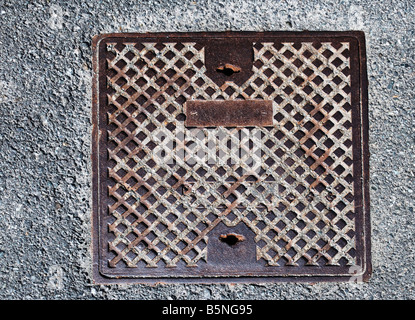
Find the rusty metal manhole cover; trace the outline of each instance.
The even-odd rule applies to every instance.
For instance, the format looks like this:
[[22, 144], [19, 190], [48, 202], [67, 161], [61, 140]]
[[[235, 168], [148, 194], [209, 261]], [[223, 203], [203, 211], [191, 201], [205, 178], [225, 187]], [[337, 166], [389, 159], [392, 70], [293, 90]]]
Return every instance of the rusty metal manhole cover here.
[[249, 33], [202, 33], [114, 34], [99, 36], [94, 39], [93, 173], [93, 232], [94, 276], [97, 283], [130, 282], [178, 282], [351, 281], [368, 279], [371, 274], [369, 220], [367, 86], [364, 34], [360, 32], [311, 32], [289, 33], [277, 32]]

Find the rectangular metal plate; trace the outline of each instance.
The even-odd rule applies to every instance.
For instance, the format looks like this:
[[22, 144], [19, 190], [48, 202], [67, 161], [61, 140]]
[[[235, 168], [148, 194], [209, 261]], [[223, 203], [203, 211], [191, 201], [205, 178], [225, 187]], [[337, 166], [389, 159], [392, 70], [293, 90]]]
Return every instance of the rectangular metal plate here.
[[[92, 155], [93, 175], [93, 236], [94, 280], [99, 283], [137, 282], [143, 283], [178, 282], [354, 281], [367, 280], [371, 274], [368, 175], [368, 125], [365, 41], [363, 32], [228, 32], [212, 33], [109, 34], [95, 37], [93, 42], [94, 58]], [[258, 121], [249, 113], [246, 126], [237, 118], [225, 117], [222, 123], [217, 107], [229, 108], [226, 114], [235, 113], [234, 106], [247, 107], [251, 100], [262, 100], [264, 104], [255, 102], [256, 110], [272, 111], [272, 123]], [[205, 120], [185, 112], [186, 104], [200, 110], [210, 103], [212, 120]]]
[[272, 100], [230, 100], [222, 101], [190, 100], [185, 102], [184, 107], [184, 112], [186, 117], [185, 124], [187, 126], [198, 127], [212, 127], [217, 126], [236, 127], [259, 126], [273, 126], [273, 119]]

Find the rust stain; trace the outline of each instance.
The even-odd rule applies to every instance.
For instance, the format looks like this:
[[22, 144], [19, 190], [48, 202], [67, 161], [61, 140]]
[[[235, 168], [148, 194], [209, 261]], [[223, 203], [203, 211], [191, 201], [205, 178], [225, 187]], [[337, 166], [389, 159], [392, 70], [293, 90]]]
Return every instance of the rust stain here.
[[217, 101], [195, 100], [190, 100], [185, 103], [184, 109], [186, 116], [186, 120], [185, 125], [191, 127], [213, 127], [217, 126], [232, 127], [261, 126], [273, 126], [273, 120], [272, 101], [262, 100], [237, 100]]
[[225, 74], [230, 75], [234, 74], [232, 73], [237, 73], [241, 72], [241, 68], [238, 66], [232, 65], [234, 64], [227, 64], [229, 63], [222, 65], [218, 67], [217, 66], [217, 71], [222, 72]]
[[228, 234], [223, 234], [219, 237], [221, 241], [226, 243], [231, 246], [236, 244], [245, 240], [245, 238], [243, 235], [232, 233]]

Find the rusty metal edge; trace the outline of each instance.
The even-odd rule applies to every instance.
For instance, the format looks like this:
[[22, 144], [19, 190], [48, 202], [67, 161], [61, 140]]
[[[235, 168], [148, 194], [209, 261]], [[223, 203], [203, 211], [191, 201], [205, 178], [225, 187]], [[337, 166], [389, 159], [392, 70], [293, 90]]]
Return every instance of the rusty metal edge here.
[[98, 164], [98, 148], [99, 144], [98, 135], [98, 123], [97, 119], [98, 115], [98, 53], [97, 49], [99, 44], [100, 36], [95, 36], [92, 40], [92, 109], [91, 113], [92, 131], [91, 151], [92, 185], [91, 187], [92, 195], [91, 237], [91, 248], [92, 260], [91, 271], [93, 283], [97, 283], [102, 276], [99, 271], [99, 202], [98, 187], [99, 183]]
[[363, 272], [354, 276], [361, 276], [363, 281], [367, 282], [372, 275], [371, 248], [370, 206], [369, 195], [369, 136], [368, 101], [368, 84], [366, 60], [365, 35], [363, 31], [307, 31], [293, 32], [279, 31], [257, 32], [246, 31], [242, 32], [227, 31], [225, 32], [208, 32], [174, 33], [167, 32], [159, 33], [113, 33], [97, 35], [92, 38], [92, 61], [93, 71], [92, 94], [92, 148], [91, 152], [92, 170], [92, 236], [91, 247], [93, 263], [92, 268], [93, 284], [118, 284], [122, 283], [135, 284], [148, 284], [152, 285], [174, 283], [254, 283], [287, 282], [311, 283], [320, 282], [346, 282], [350, 280], [350, 275], [304, 275], [250, 276], [232, 277], [227, 276], [219, 277], [165, 278], [144, 278], [110, 277], [101, 272], [99, 265], [100, 240], [99, 193], [99, 176], [98, 161], [99, 149], [98, 114], [99, 95], [98, 90], [99, 67], [98, 54], [99, 44], [103, 39], [110, 38], [140, 37], [138, 38], [152, 37], [157, 38], [174, 37], [178, 38], [183, 37], [231, 37], [235, 36], [242, 37], [276, 36], [305, 37], [351, 37], [356, 39], [358, 44], [359, 71], [360, 109], [361, 124], [360, 133], [362, 170], [361, 175], [362, 180], [363, 210], [362, 220], [363, 236]]
[[259, 37], [264, 36], [275, 37], [280, 36], [300, 37], [304, 36], [309, 37], [352, 37], [356, 38], [359, 42], [363, 39], [364, 41], [364, 31], [306, 31], [264, 31], [260, 32], [254, 31], [234, 31], [212, 32], [159, 32], [155, 33], [151, 32], [143, 33], [107, 33], [94, 36], [96, 43], [107, 38], [126, 38], [130, 37], [139, 38], [192, 38], [212, 38], [241, 37]]
[[359, 42], [360, 74], [360, 82], [361, 112], [362, 120], [361, 124], [362, 138], [362, 151], [363, 173], [362, 171], [364, 206], [364, 215], [363, 213], [365, 232], [365, 245], [366, 265], [363, 271], [363, 281], [368, 282], [373, 273], [371, 253], [371, 235], [370, 202], [370, 174], [369, 161], [370, 157], [369, 140], [369, 123], [368, 100], [368, 95], [369, 85], [367, 71], [367, 60], [365, 35], [363, 31], [360, 31], [356, 36]]

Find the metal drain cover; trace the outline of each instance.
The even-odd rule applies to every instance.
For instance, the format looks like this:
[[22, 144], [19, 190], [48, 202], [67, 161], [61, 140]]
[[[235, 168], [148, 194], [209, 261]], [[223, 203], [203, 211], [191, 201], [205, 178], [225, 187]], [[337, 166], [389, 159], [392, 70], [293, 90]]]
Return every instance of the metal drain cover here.
[[344, 281], [367, 280], [371, 274], [369, 221], [367, 85], [364, 35], [360, 32], [282, 32], [246, 33], [211, 33], [111, 34], [94, 37], [93, 139], [93, 235], [94, 279], [98, 283], [135, 282], [191, 282]]

